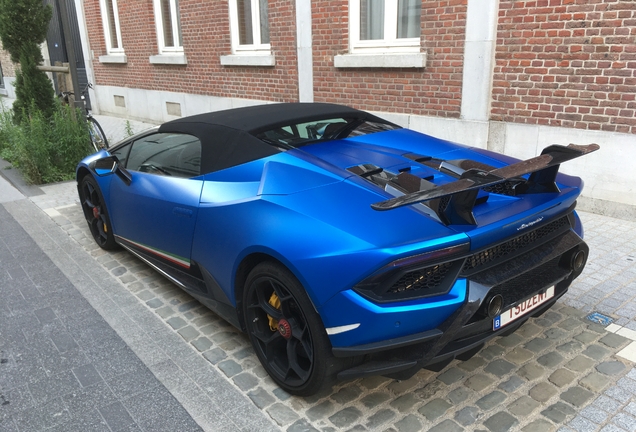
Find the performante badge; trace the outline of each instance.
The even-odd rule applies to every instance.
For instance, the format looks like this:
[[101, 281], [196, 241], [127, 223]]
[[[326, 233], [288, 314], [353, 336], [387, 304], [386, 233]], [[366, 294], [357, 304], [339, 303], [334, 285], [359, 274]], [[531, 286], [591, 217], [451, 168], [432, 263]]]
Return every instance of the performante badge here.
[[517, 228], [517, 231], [519, 231], [530, 227], [542, 221], [544, 219], [543, 215], [535, 220], [521, 225]]

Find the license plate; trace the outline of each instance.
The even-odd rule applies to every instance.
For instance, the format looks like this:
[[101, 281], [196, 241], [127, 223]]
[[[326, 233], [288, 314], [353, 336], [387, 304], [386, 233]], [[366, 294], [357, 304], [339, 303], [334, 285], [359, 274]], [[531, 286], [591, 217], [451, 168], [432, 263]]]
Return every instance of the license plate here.
[[552, 286], [543, 293], [539, 293], [515, 306], [505, 311], [493, 319], [493, 330], [499, 329], [514, 321], [518, 318], [525, 315], [554, 297], [554, 286]]

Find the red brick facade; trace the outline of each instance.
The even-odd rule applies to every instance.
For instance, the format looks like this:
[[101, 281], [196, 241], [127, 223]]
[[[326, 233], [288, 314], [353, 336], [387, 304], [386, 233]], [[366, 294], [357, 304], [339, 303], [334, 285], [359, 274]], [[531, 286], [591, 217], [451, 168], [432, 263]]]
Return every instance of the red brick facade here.
[[460, 117], [466, 10], [467, 0], [430, 0], [422, 2], [421, 32], [421, 48], [428, 56], [426, 69], [371, 69], [334, 69], [334, 55], [347, 53], [349, 48], [349, 21], [348, 0], [330, 0], [312, 4], [313, 23], [314, 87], [315, 100], [346, 104], [359, 108], [370, 110], [447, 117]]
[[501, 0], [500, 6], [491, 118], [499, 121], [557, 126], [596, 130], [636, 133], [636, 3], [632, 0], [543, 0], [523, 1]]
[[94, 52], [95, 60], [93, 64], [97, 84], [218, 96], [277, 101], [295, 101], [298, 97], [294, 3], [289, 1], [270, 1], [268, 5], [271, 45], [276, 61], [276, 67], [233, 67], [220, 65], [220, 56], [231, 54], [228, 1], [179, 0], [183, 45], [188, 65], [164, 65], [150, 64], [149, 57], [158, 54], [156, 31], [152, 0], [118, 0], [119, 16], [123, 45], [127, 59], [127, 64], [99, 63], [98, 56], [107, 54], [98, 0], [85, 0], [84, 5], [91, 48]]
[[[500, 0], [490, 118], [496, 121], [545, 125], [630, 133], [636, 133], [636, 2], [632, 0]], [[283, 102], [298, 100], [298, 78], [295, 1], [272, 0], [268, 3], [271, 46], [276, 63], [273, 67], [221, 66], [220, 56], [231, 54], [228, 1], [180, 0], [183, 43], [187, 66], [150, 64], [149, 57], [158, 54], [152, 0], [118, 0], [123, 45], [127, 58], [127, 64], [101, 63], [96, 59], [106, 51], [98, 0], [84, 0], [84, 6], [97, 84], [144, 89]], [[421, 29], [421, 51], [427, 53], [427, 65], [424, 69], [334, 68], [334, 56], [349, 53], [349, 0], [320, 0], [312, 3], [313, 100], [340, 103], [370, 110], [439, 117], [460, 118], [466, 32], [467, 0], [422, 0]]]

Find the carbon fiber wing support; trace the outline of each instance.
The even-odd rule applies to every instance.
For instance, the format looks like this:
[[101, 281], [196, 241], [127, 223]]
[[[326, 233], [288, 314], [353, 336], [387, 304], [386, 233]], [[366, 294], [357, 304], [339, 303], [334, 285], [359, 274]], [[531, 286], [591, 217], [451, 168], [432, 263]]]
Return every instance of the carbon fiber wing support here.
[[489, 171], [477, 169], [471, 169], [464, 172], [458, 180], [430, 189], [418, 191], [370, 205], [375, 210], [382, 211], [389, 210], [413, 204], [449, 197], [451, 201], [442, 210], [446, 215], [440, 215], [443, 222], [449, 224], [454, 223], [475, 224], [472, 211], [477, 193], [480, 188], [491, 186], [513, 179], [517, 179], [526, 174], [530, 174], [529, 178], [524, 184], [520, 185], [519, 193], [559, 192], [555, 182], [560, 164], [600, 149], [597, 144], [580, 145], [570, 144], [568, 146], [554, 145], [548, 146], [542, 151], [541, 155], [500, 168]]

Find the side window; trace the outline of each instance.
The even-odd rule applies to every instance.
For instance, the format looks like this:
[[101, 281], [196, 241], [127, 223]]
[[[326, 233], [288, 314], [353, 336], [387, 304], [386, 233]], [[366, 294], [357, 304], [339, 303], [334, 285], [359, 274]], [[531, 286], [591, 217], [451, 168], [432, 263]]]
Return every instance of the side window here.
[[126, 167], [129, 170], [150, 173], [160, 175], [188, 178], [200, 175], [201, 155], [201, 144], [198, 138], [186, 134], [164, 133], [158, 133], [139, 139], [133, 143], [127, 158]]
[[129, 152], [132, 144], [128, 144], [121, 147], [116, 150], [109, 150], [110, 154], [117, 157], [121, 165], [121, 166], [126, 167], [128, 155]]

